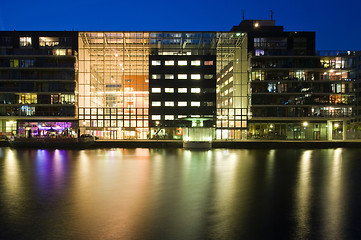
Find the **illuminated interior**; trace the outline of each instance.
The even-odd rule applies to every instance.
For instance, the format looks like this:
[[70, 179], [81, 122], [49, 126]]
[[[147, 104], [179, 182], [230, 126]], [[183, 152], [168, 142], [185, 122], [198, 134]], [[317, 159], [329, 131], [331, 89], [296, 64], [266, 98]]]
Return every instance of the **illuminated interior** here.
[[149, 38], [149, 33], [102, 32], [81, 32], [79, 38], [79, 70], [78, 74], [79, 110], [79, 120], [82, 131], [108, 139], [146, 139], [148, 131], [148, 86], [149, 78], [148, 74]]
[[248, 118], [248, 106], [249, 98], [248, 94], [249, 88], [248, 76], [247, 47], [247, 43], [246, 34], [242, 33], [223, 34], [217, 46], [217, 111], [216, 134], [216, 139], [245, 139], [246, 137], [247, 122]]
[[[247, 104], [248, 100], [247, 61], [247, 52], [246, 35], [242, 33], [183, 33], [149, 32], [79, 32], [78, 74], [78, 112], [79, 124], [82, 133], [89, 133], [105, 139], [149, 139], [149, 55], [202, 55], [204, 51], [211, 49], [216, 54], [217, 75], [226, 70], [229, 65], [233, 67], [232, 75], [233, 82], [228, 80], [226, 86], [219, 91], [227, 91], [227, 95], [217, 94], [217, 112], [218, 118], [222, 119], [221, 124], [217, 124], [217, 138], [242, 139], [241, 130], [247, 128]], [[201, 75], [191, 74], [190, 79], [199, 79]], [[197, 66], [201, 63], [194, 60], [190, 66]], [[174, 61], [165, 62], [166, 66], [175, 65]], [[213, 61], [207, 61], [204, 65], [213, 65]], [[158, 79], [158, 75], [151, 75], [152, 79]], [[182, 66], [185, 62], [180, 61], [176, 63]], [[169, 74], [164, 78], [173, 77], [175, 76]], [[166, 90], [174, 94], [174, 89]], [[219, 105], [218, 101], [228, 104]], [[153, 88], [153, 93], [160, 89]], [[181, 79], [180, 73], [176, 76]], [[153, 65], [158, 64], [155, 60]], [[217, 86], [222, 83], [223, 79]]]

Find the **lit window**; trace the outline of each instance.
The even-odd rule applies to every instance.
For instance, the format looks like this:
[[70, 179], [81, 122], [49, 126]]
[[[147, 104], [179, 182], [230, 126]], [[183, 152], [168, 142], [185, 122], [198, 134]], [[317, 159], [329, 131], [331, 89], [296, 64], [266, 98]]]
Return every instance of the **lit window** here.
[[187, 88], [178, 88], [178, 93], [187, 93]]
[[[15, 61], [13, 61], [13, 66], [16, 67], [14, 66], [18, 67], [20, 67], [18, 66], [26, 68], [29, 67], [34, 67], [35, 61], [34, 59], [20, 59], [20, 61], [17, 60]], [[17, 61], [18, 61], [18, 65], [16, 65]]]
[[199, 60], [193, 60], [192, 62], [191, 60], [191, 65], [194, 66], [200, 66], [201, 65], [201, 61]]
[[32, 42], [31, 37], [20, 37], [20, 47], [28, 47], [32, 46]]
[[173, 66], [174, 64], [174, 60], [166, 60], [165, 62], [165, 66]]
[[178, 62], [178, 66], [187, 66], [187, 61], [185, 60], [179, 60]]
[[186, 118], [188, 116], [186, 115], [178, 115], [178, 118]]
[[61, 56], [65, 56], [66, 54], [66, 49], [54, 49], [53, 51], [53, 55]]
[[178, 74], [178, 79], [187, 79], [187, 74]]
[[173, 107], [174, 106], [174, 102], [172, 101], [165, 101], [165, 106], [167, 106], [170, 107], [168, 106]]
[[152, 93], [161, 93], [161, 88], [152, 88]]
[[260, 49], [256, 49], [255, 52], [255, 56], [261, 56], [265, 55], [264, 52], [264, 50]]
[[161, 120], [161, 115], [152, 115], [152, 120]]
[[19, 67], [19, 60], [17, 59], [10, 59], [10, 67]]
[[40, 47], [50, 46], [50, 47], [59, 45], [59, 38], [57, 37], [39, 37], [39, 43]]
[[159, 101], [153, 101], [152, 104], [152, 106], [161, 106], [161, 102]]
[[174, 93], [174, 88], [165, 88], [165, 93]]
[[150, 77], [152, 77], [152, 79], [160, 79], [161, 78], [160, 74], [154, 74]]
[[196, 102], [192, 101], [191, 104], [191, 106], [195, 107], [199, 107], [200, 106], [200, 102]]
[[201, 75], [199, 74], [191, 74], [191, 79], [196, 80], [197, 80], [201, 79]]
[[204, 79], [212, 79], [213, 77], [213, 75], [211, 74], [206, 74], [205, 76], [204, 74]]
[[151, 62], [152, 66], [160, 66], [161, 65], [161, 61], [159, 60], [152, 60], [152, 64]]
[[[134, 88], [132, 87], [125, 87], [124, 90], [124, 92], [133, 92]], [[111, 93], [111, 92], [110, 91], [110, 93]]]
[[178, 106], [183, 107], [183, 106], [187, 106], [187, 102], [185, 101], [179, 101], [178, 104]]
[[200, 93], [200, 90], [202, 89], [198, 88], [191, 88], [191, 93]]
[[174, 120], [174, 115], [165, 115], [165, 120]]
[[213, 65], [213, 61], [204, 61], [204, 65], [209, 66]]
[[143, 121], [137, 121], [137, 125], [138, 127], [142, 127], [143, 125]]
[[165, 79], [174, 79], [174, 75], [172, 74], [165, 74]]

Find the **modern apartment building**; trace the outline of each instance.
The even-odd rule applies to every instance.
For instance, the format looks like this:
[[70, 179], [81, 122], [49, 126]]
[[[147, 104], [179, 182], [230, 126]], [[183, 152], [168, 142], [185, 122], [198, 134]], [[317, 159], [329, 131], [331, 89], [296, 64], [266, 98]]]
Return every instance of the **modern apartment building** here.
[[355, 79], [353, 71], [354, 67], [354, 52], [347, 51], [343, 52], [315, 52], [315, 32], [286, 32], [272, 20], [261, 21], [257, 20], [247, 20], [232, 28], [233, 31], [244, 31], [248, 33], [249, 68], [250, 91], [251, 99], [249, 106], [248, 128], [247, 139], [271, 139], [316, 140], [346, 139], [346, 126], [350, 124], [355, 115]]
[[338, 53], [332, 56], [326, 52], [313, 56], [289, 56], [285, 57], [273, 56], [260, 56], [251, 58], [251, 87], [252, 95], [251, 108], [252, 118], [249, 124], [249, 136], [255, 138], [320, 140], [343, 139], [346, 135], [346, 126], [350, 123], [354, 116], [355, 94], [355, 80], [352, 71], [353, 57], [352, 53]]
[[[356, 96], [357, 101], [356, 102], [356, 117], [357, 115], [356, 121], [359, 125], [361, 122], [361, 51], [359, 51], [356, 53], [355, 60], [355, 67], [356, 83], [356, 87], [357, 91]], [[360, 129], [361, 131], [361, 127], [360, 125]]]
[[77, 32], [34, 32], [12, 31], [4, 31], [0, 33], [0, 128], [2, 133], [7, 135], [16, 134], [24, 135], [29, 134], [29, 130], [35, 135], [42, 135], [49, 131], [59, 131], [65, 134], [71, 134], [70, 130], [77, 128], [78, 121], [76, 119], [76, 74], [75, 70], [77, 47]]
[[213, 139], [239, 140], [244, 139], [313, 139], [317, 140], [336, 139], [345, 139], [355, 119], [355, 79], [356, 59], [354, 52], [315, 52], [315, 32], [285, 32], [282, 26], [276, 26], [274, 20], [246, 20], [226, 32], [66, 32], [0, 32], [0, 126], [3, 134], [17, 134], [25, 136], [30, 129], [33, 135], [42, 135], [51, 133], [62, 134], [89, 133], [105, 139], [184, 139], [184, 133], [190, 129], [208, 129]]

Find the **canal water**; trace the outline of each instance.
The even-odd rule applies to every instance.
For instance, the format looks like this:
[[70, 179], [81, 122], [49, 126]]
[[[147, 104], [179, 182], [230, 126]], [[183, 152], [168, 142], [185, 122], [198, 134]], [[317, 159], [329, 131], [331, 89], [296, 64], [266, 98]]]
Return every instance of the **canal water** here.
[[215, 149], [208, 151], [190, 151], [179, 149], [114, 149], [80, 150], [16, 150], [8, 148], [0, 148], [0, 239], [188, 239], [361, 239], [361, 149], [326, 149], [308, 150], [304, 149], [238, 150]]

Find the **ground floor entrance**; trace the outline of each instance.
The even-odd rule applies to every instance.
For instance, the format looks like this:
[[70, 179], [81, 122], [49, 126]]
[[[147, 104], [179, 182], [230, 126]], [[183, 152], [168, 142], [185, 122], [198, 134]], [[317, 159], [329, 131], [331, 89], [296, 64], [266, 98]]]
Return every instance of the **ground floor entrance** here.
[[247, 139], [251, 139], [258, 140], [256, 139], [275, 140], [346, 140], [347, 130], [347, 122], [343, 120], [330, 120], [326, 121], [310, 121], [288, 122], [256, 122], [248, 123]]
[[149, 128], [116, 128], [94, 127], [87, 127], [81, 126], [80, 129], [81, 133], [88, 134], [90, 134], [96, 136], [100, 139], [119, 140], [123, 140], [130, 139], [128, 140], [144, 139], [148, 139], [148, 136]]

